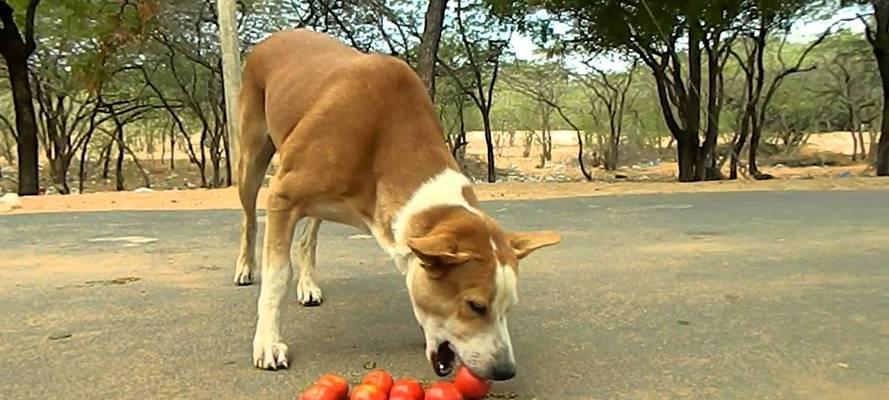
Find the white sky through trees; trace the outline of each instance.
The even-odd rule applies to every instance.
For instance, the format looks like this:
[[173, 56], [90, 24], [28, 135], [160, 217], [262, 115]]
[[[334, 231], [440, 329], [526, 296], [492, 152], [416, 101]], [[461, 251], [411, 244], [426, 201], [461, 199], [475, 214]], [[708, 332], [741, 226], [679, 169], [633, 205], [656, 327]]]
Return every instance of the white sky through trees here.
[[[857, 7], [850, 7], [839, 10], [832, 16], [823, 16], [816, 19], [810, 18], [796, 22], [791, 30], [789, 41], [799, 43], [813, 40], [832, 25], [837, 23], [836, 28], [848, 29], [856, 33], [861, 33], [865, 30], [863, 23], [855, 17], [859, 14], [866, 14], [868, 10]], [[521, 33], [514, 33], [511, 38], [510, 43], [511, 48], [516, 57], [521, 60], [539, 60], [543, 58], [540, 53], [540, 48], [534, 42], [534, 38]], [[619, 71], [625, 69], [629, 64], [614, 56], [600, 56], [595, 59], [597, 66], [605, 70]], [[587, 68], [576, 59], [569, 58], [565, 61], [568, 68], [583, 71]], [[555, 28], [556, 33], [564, 33], [569, 30], [569, 26], [559, 23]]]

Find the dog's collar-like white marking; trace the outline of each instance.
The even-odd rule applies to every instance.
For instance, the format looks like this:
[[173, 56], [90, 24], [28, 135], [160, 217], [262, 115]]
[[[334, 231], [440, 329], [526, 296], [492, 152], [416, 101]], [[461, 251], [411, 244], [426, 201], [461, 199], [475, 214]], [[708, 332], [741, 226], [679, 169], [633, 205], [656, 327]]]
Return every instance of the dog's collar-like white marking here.
[[441, 206], [456, 206], [463, 207], [476, 214], [481, 214], [480, 210], [470, 205], [463, 196], [463, 189], [471, 184], [468, 178], [460, 172], [447, 168], [426, 181], [418, 187], [411, 197], [396, 214], [392, 224], [393, 238], [395, 242], [394, 247], [390, 252], [396, 259], [397, 268], [406, 275], [409, 258], [412, 253], [407, 244], [407, 236], [410, 229], [410, 221], [412, 217], [431, 208]]

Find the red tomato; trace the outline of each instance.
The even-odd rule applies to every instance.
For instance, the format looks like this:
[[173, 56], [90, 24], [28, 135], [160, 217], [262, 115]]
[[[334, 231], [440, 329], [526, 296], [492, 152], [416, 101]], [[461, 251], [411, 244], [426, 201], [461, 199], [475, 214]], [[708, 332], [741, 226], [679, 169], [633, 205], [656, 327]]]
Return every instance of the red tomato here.
[[452, 383], [446, 382], [437, 382], [427, 389], [425, 395], [425, 400], [464, 400], [464, 398], [460, 392]]
[[353, 389], [351, 394], [348, 400], [387, 400], [388, 395], [378, 387], [374, 385], [368, 384], [360, 384]]
[[338, 400], [346, 400], [348, 397], [349, 389], [349, 385], [347, 381], [340, 376], [332, 374], [328, 374], [321, 377], [316, 383], [317, 386], [324, 386], [329, 387], [333, 389], [337, 397], [335, 398]]
[[424, 400], [424, 392], [422, 386], [418, 381], [411, 379], [402, 379], [394, 383], [390, 392], [390, 400], [397, 400], [401, 399], [406, 400]]
[[393, 386], [393, 379], [391, 375], [387, 372], [383, 370], [376, 370], [367, 374], [361, 383], [366, 384], [373, 385], [381, 389], [382, 393], [388, 394]]
[[459, 369], [455, 377], [454, 385], [461, 393], [465, 398], [471, 400], [484, 398], [491, 389], [491, 382], [476, 377], [467, 367], [463, 366], [459, 368]]
[[300, 395], [299, 400], [341, 400], [337, 395], [335, 389], [327, 386], [322, 386], [316, 385], [311, 387], [305, 391]]

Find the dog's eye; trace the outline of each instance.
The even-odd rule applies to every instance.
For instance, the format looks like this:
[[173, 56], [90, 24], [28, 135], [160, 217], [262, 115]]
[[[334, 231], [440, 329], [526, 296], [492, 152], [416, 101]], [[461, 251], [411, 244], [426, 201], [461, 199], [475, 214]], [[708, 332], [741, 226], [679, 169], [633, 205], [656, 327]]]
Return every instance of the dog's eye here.
[[466, 302], [471, 310], [479, 315], [485, 315], [487, 311], [487, 306], [484, 304], [474, 301], [471, 300]]

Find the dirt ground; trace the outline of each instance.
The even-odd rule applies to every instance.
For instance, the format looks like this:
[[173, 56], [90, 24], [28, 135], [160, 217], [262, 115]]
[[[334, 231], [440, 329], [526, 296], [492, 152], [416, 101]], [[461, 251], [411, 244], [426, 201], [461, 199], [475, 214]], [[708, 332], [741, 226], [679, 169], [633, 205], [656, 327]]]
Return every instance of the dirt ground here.
[[[538, 199], [637, 194], [731, 192], [760, 191], [826, 191], [881, 190], [889, 189], [889, 179], [852, 177], [831, 179], [752, 181], [723, 181], [682, 184], [661, 182], [622, 182], [616, 183], [604, 182], [582, 183], [513, 183], [479, 184], [474, 187], [481, 200], [501, 200]], [[128, 192], [107, 192], [60, 196], [49, 196], [27, 197], [22, 199], [22, 208], [10, 212], [14, 214], [90, 211], [125, 210], [189, 210], [212, 209], [236, 209], [240, 207], [236, 188], [218, 189], [175, 190], [144, 193]], [[264, 205], [265, 188], [260, 194], [260, 207]]]
[[[864, 163], [851, 163], [852, 142], [850, 133], [842, 132], [813, 135], [806, 147], [800, 150], [800, 155], [826, 154], [843, 159], [842, 165], [821, 165], [791, 168], [780, 165], [767, 165], [761, 168], [778, 179], [768, 181], [754, 181], [743, 175], [740, 180], [676, 184], [677, 166], [672, 160], [650, 160], [621, 167], [616, 172], [593, 168], [594, 182], [585, 182], [575, 162], [577, 148], [574, 132], [553, 132], [553, 161], [538, 169], [541, 149], [536, 143], [531, 147], [531, 157], [522, 157], [521, 134], [517, 134], [514, 146], [508, 146], [506, 137], [501, 137], [496, 160], [499, 169], [527, 177], [546, 178], [557, 176], [568, 182], [522, 182], [511, 179], [493, 184], [478, 183], [475, 189], [482, 200], [540, 199], [606, 195], [755, 191], [864, 190], [889, 188], [889, 180], [873, 178], [872, 170]], [[162, 160], [146, 153], [138, 155], [150, 176], [153, 193], [132, 193], [143, 184], [142, 174], [130, 163], [125, 171], [125, 192], [114, 192], [114, 171], [105, 179], [97, 165], [92, 168], [83, 194], [63, 196], [42, 196], [24, 199], [22, 208], [11, 212], [16, 214], [31, 213], [115, 210], [182, 210], [239, 208], [236, 189], [198, 189], [200, 181], [197, 170], [185, 159], [176, 160], [175, 169], [170, 169], [169, 160]], [[484, 136], [478, 132], [471, 132], [468, 137], [467, 156], [476, 160], [484, 160]], [[0, 182], [0, 192], [14, 190], [14, 182], [8, 174]], [[78, 186], [72, 178], [71, 188]], [[264, 204], [261, 192], [260, 205]]]

